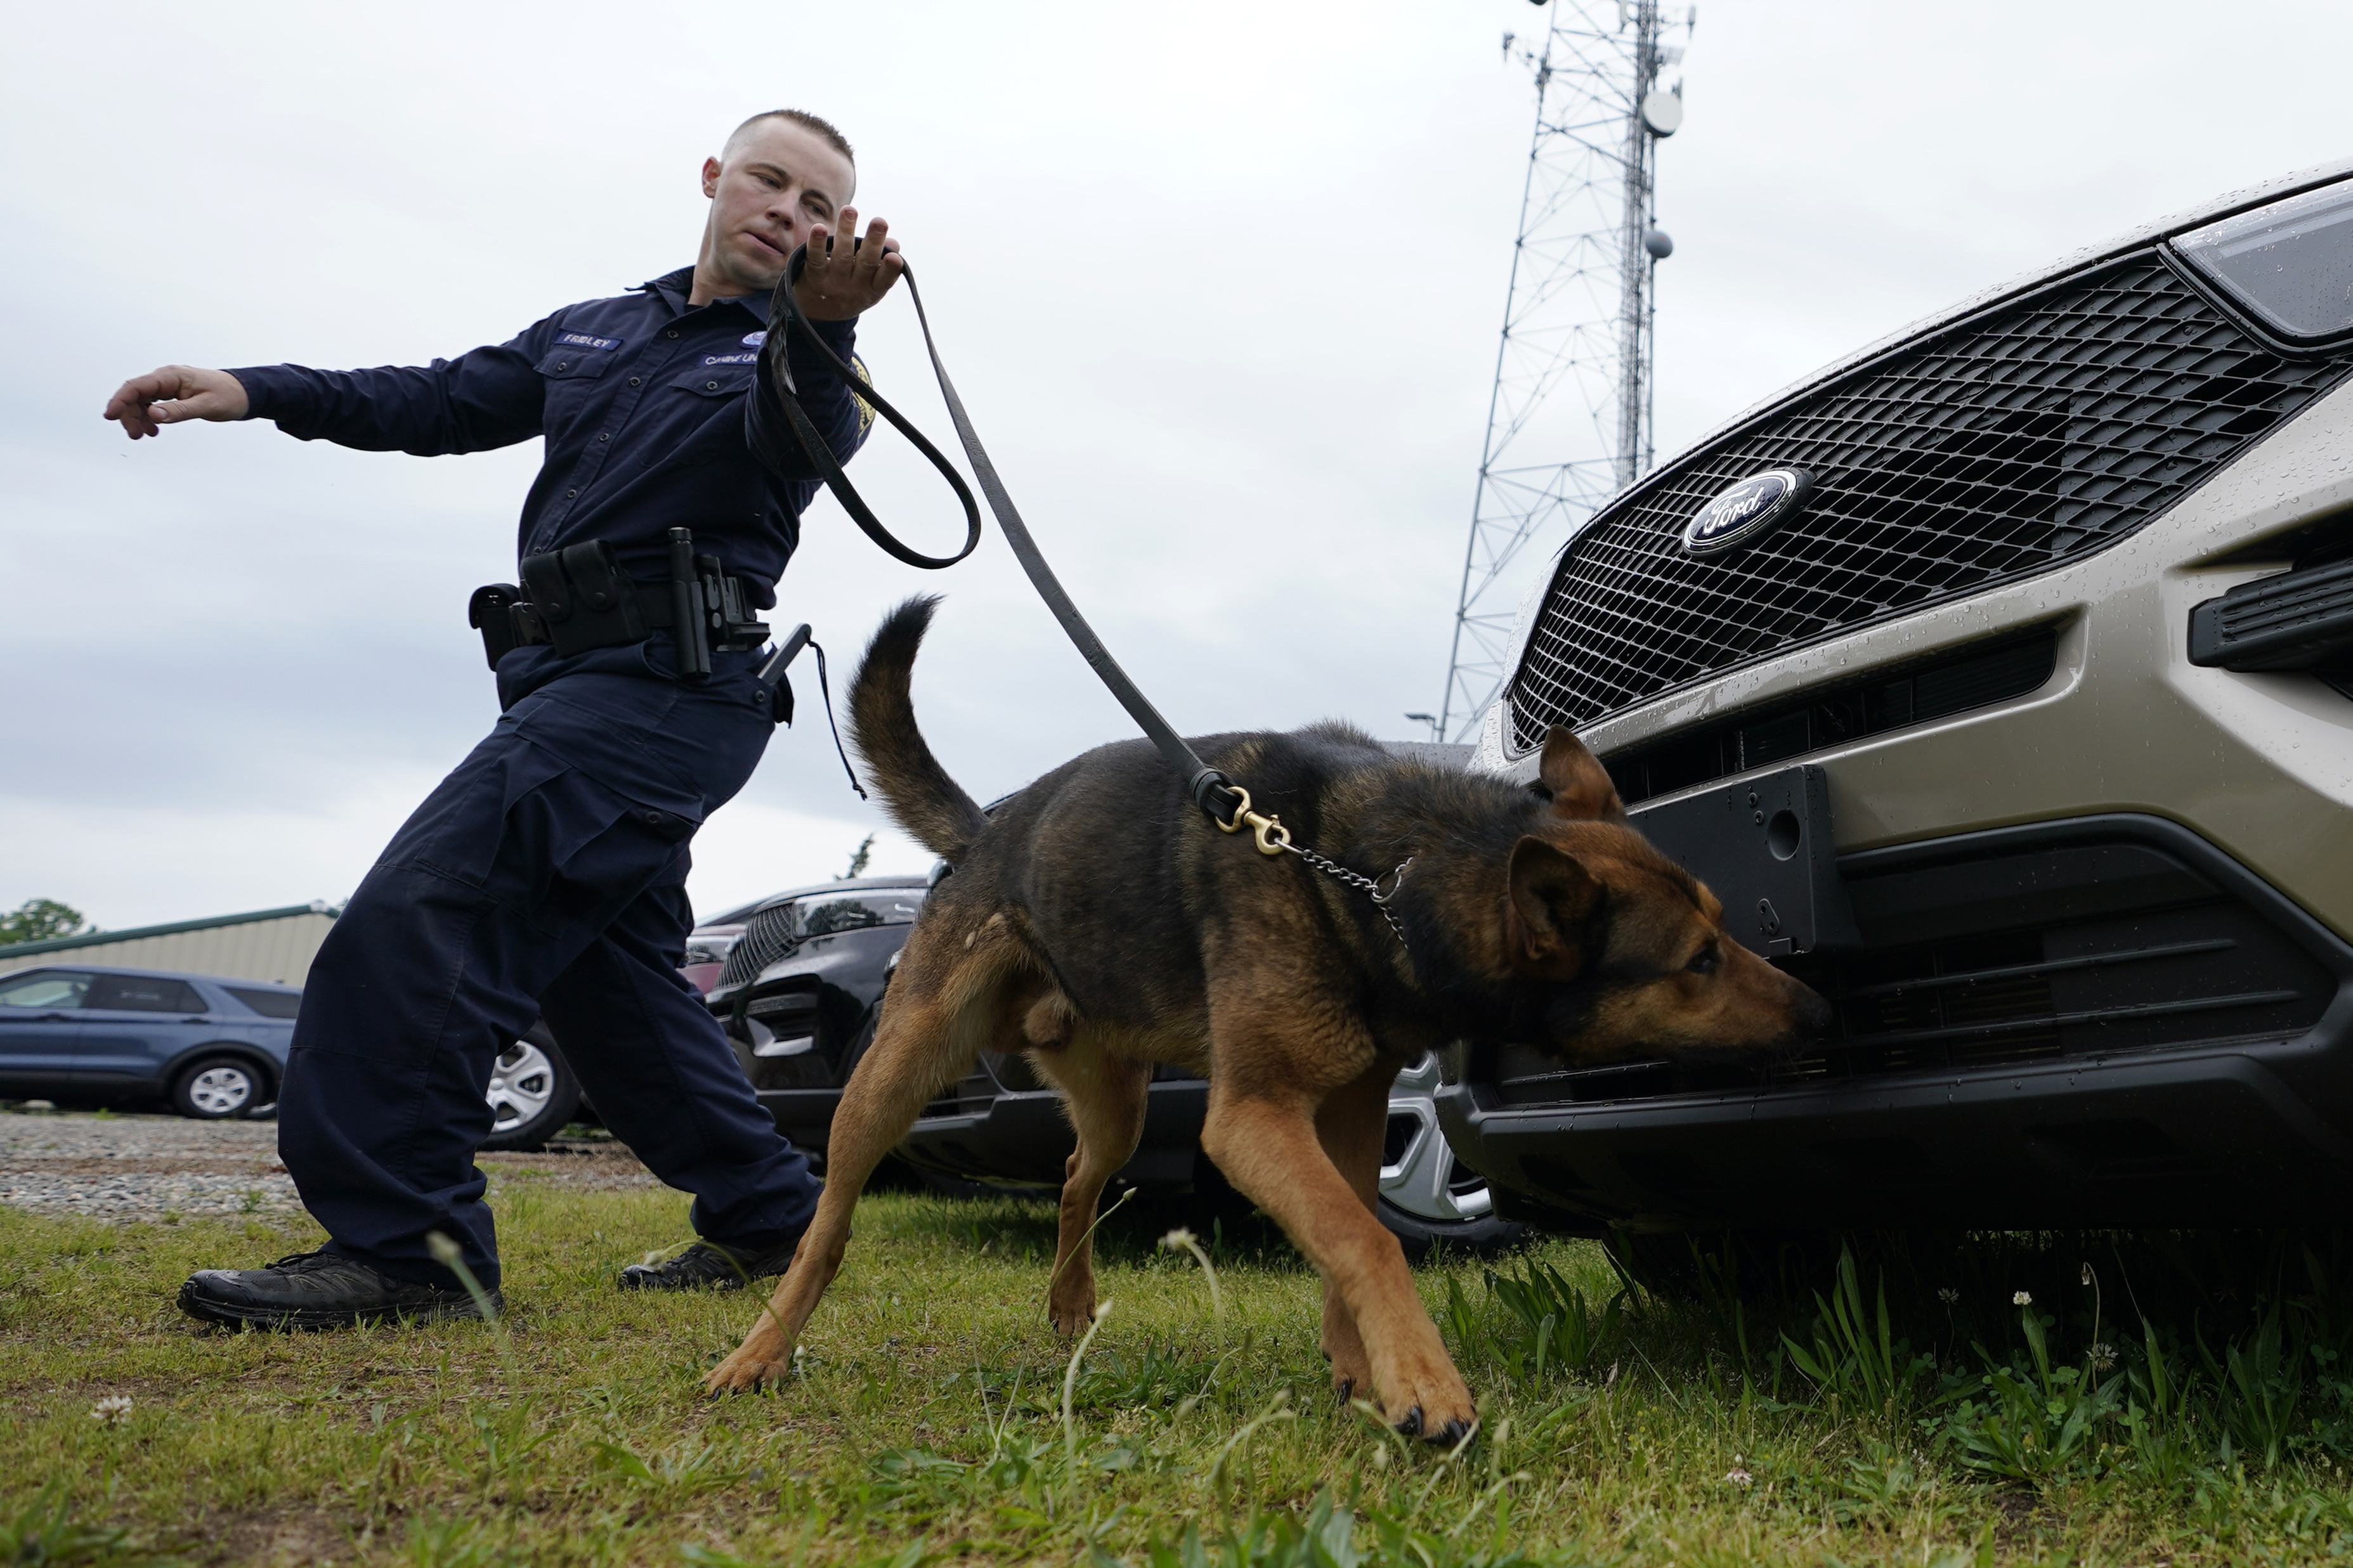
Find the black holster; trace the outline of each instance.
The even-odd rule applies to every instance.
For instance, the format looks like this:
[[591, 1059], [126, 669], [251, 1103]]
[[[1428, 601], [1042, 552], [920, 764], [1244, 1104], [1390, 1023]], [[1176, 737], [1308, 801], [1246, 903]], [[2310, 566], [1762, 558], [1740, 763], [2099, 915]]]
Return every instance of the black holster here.
[[480, 632], [489, 666], [495, 672], [502, 657], [519, 644], [512, 613], [522, 599], [522, 592], [516, 584], [494, 584], [476, 588], [470, 599], [468, 609], [469, 625]]

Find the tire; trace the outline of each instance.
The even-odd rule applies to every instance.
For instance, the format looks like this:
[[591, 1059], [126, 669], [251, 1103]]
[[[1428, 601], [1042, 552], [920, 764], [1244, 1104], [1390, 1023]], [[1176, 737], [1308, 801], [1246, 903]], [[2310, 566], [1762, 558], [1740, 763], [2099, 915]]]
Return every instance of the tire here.
[[543, 1020], [509, 1044], [493, 1063], [485, 1095], [494, 1114], [493, 1131], [479, 1148], [495, 1152], [537, 1151], [573, 1120], [581, 1101], [581, 1087]]
[[173, 1081], [169, 1098], [175, 1110], [185, 1117], [206, 1121], [237, 1119], [270, 1100], [268, 1077], [248, 1058], [240, 1056], [218, 1055], [201, 1058], [180, 1072]]
[[1477, 1254], [1493, 1253], [1519, 1244], [1531, 1234], [1525, 1225], [1497, 1217], [1485, 1179], [1456, 1159], [1439, 1125], [1432, 1096], [1439, 1080], [1436, 1060], [1427, 1055], [1402, 1071], [1392, 1089], [1377, 1207], [1380, 1221], [1399, 1239], [1409, 1258], [1424, 1258], [1441, 1247]]

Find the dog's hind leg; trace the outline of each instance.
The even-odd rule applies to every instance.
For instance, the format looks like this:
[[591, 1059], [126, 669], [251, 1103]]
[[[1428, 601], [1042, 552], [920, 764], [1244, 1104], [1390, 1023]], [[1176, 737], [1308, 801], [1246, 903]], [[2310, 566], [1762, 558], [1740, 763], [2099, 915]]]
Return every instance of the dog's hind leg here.
[[1092, 1319], [1096, 1298], [1091, 1232], [1104, 1185], [1133, 1156], [1143, 1130], [1152, 1070], [1149, 1065], [1115, 1057], [1086, 1039], [1083, 1033], [1070, 1049], [1032, 1053], [1039, 1072], [1062, 1094], [1064, 1107], [1077, 1135], [1077, 1146], [1066, 1162], [1066, 1178], [1060, 1199], [1056, 1268], [1049, 1288], [1049, 1316], [1058, 1334], [1081, 1333]]
[[[1322, 1150], [1366, 1211], [1377, 1215], [1379, 1168], [1386, 1128], [1388, 1093], [1397, 1073], [1394, 1060], [1379, 1060], [1364, 1076], [1331, 1094], [1316, 1110], [1315, 1129]], [[1364, 1342], [1334, 1277], [1324, 1276], [1322, 1348], [1330, 1363], [1335, 1395], [1344, 1405], [1358, 1389], [1369, 1394], [1374, 1384]]]
[[886, 1001], [874, 1041], [857, 1066], [832, 1120], [825, 1184], [815, 1216], [762, 1317], [744, 1340], [705, 1380], [709, 1393], [747, 1389], [785, 1373], [799, 1335], [842, 1262], [854, 1206], [876, 1164], [903, 1137], [927, 1100], [969, 1067], [982, 1047], [1018, 1025], [1018, 1013], [1005, 1016], [1022, 983], [1016, 954], [1000, 947], [973, 954], [963, 949], [964, 924], [946, 921], [917, 927]]

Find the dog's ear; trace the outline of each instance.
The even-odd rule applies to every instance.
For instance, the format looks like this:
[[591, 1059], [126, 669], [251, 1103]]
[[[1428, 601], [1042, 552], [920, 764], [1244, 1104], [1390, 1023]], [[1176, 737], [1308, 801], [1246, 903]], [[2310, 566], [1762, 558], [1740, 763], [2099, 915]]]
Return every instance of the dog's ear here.
[[1546, 980], [1564, 981], [1573, 978], [1584, 963], [1584, 930], [1599, 909], [1604, 890], [1578, 862], [1542, 838], [1531, 836], [1519, 839], [1509, 862], [1509, 907], [1507, 943], [1512, 966], [1530, 970]]
[[1582, 742], [1566, 726], [1555, 725], [1546, 733], [1540, 760], [1539, 783], [1553, 795], [1552, 814], [1564, 818], [1582, 821], [1601, 820], [1622, 826], [1627, 823], [1627, 813], [1607, 772]]

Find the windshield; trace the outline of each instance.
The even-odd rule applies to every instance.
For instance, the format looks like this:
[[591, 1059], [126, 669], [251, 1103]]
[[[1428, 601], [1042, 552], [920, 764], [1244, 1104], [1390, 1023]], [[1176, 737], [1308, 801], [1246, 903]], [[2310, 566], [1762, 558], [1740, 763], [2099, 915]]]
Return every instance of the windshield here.
[[864, 890], [859, 893], [812, 897], [799, 900], [800, 933], [805, 938], [845, 931], [913, 922], [918, 911], [926, 889], [918, 888]]

